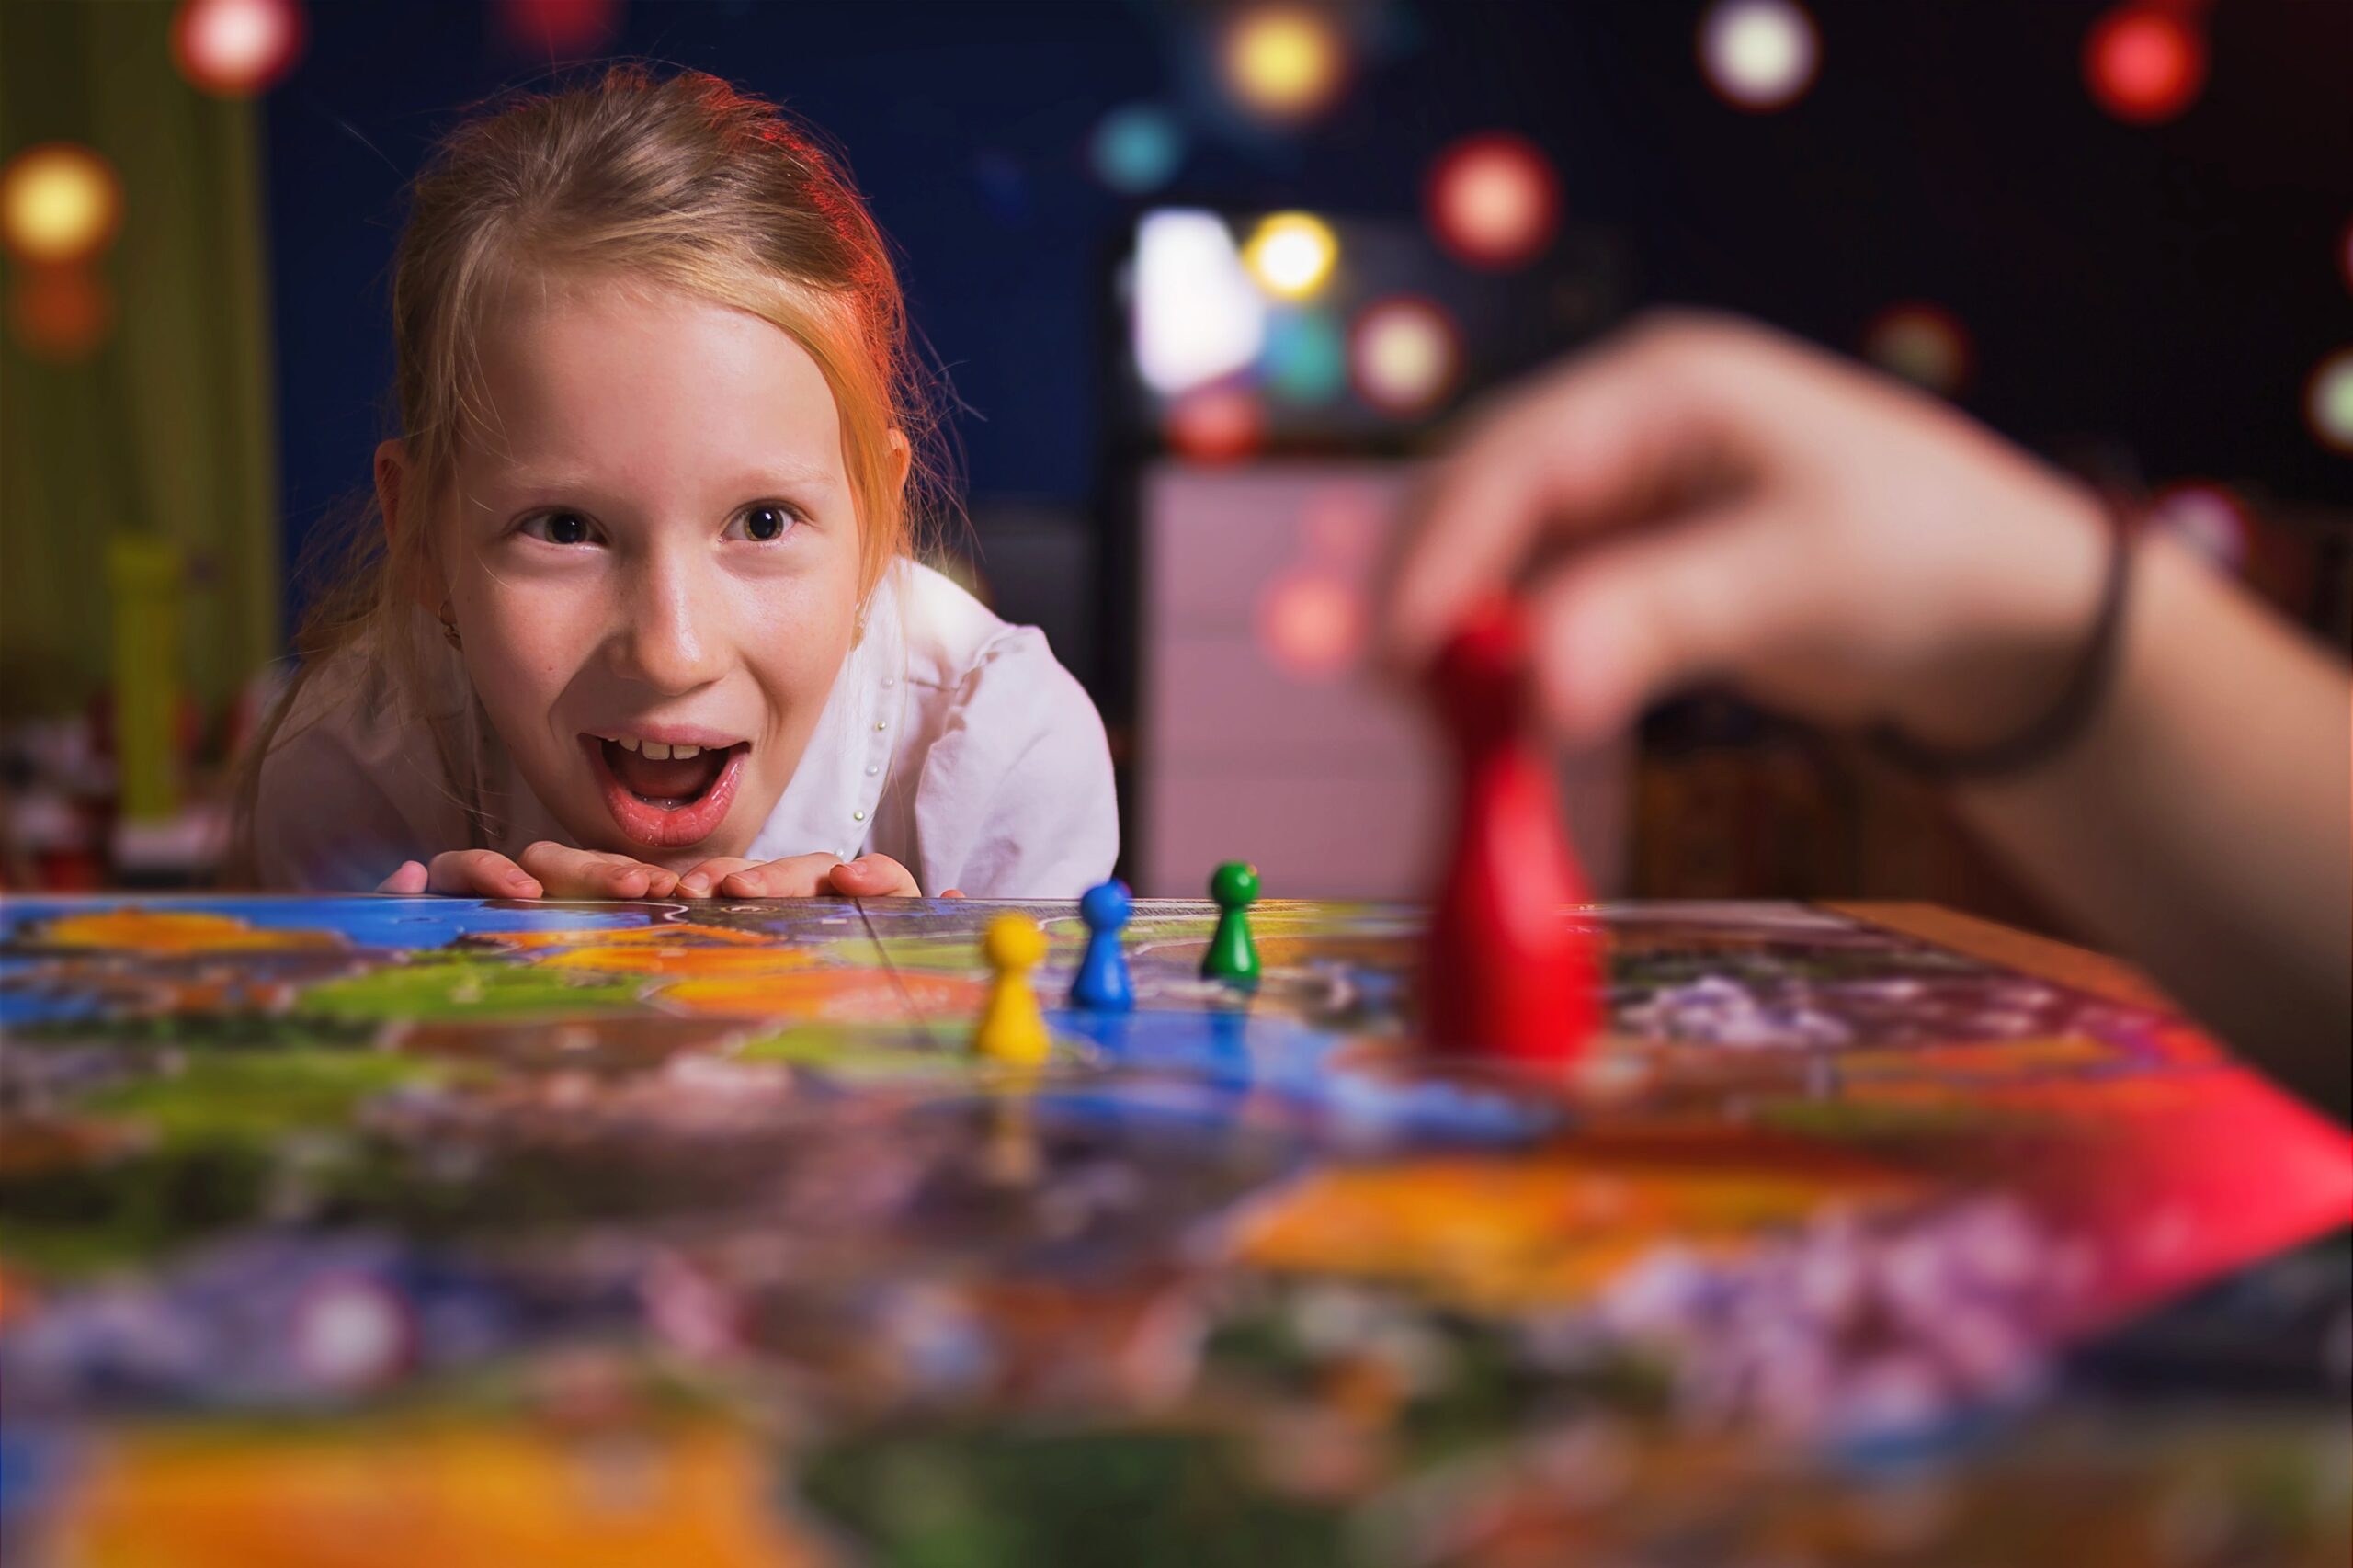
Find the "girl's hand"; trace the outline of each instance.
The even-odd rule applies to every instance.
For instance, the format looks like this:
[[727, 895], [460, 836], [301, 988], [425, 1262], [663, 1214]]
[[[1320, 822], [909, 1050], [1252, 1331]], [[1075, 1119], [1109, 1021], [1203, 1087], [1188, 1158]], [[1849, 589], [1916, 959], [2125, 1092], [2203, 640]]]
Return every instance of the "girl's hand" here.
[[610, 900], [668, 896], [677, 884], [676, 873], [620, 856], [578, 849], [542, 840], [524, 849], [520, 863], [487, 850], [452, 851], [435, 856], [429, 866], [408, 860], [379, 886], [379, 892], [529, 899]]
[[1547, 717], [1569, 739], [1592, 742], [1623, 728], [1647, 703], [1693, 681], [1729, 680], [1783, 710], [1832, 725], [1893, 720], [1922, 742], [1964, 747], [2008, 734], [2043, 708], [2079, 654], [2097, 605], [2109, 543], [2092, 494], [1931, 398], [1767, 329], [1724, 318], [1675, 314], [1643, 324], [1504, 398], [1438, 468], [1410, 517], [1391, 585], [1384, 633], [1392, 663], [1419, 669], [1475, 599], [1504, 590], [1524, 596], [1530, 610], [1538, 682]]
[[413, 860], [405, 861], [379, 885], [377, 892], [411, 895], [426, 894], [519, 899], [541, 897], [544, 886], [506, 856], [484, 850], [450, 851], [435, 856], [429, 864]]
[[888, 856], [870, 854], [846, 863], [834, 855], [818, 853], [761, 862], [732, 858], [715, 858], [691, 869], [678, 881], [676, 892], [684, 897], [797, 898], [833, 895], [867, 898], [923, 896], [911, 872]]

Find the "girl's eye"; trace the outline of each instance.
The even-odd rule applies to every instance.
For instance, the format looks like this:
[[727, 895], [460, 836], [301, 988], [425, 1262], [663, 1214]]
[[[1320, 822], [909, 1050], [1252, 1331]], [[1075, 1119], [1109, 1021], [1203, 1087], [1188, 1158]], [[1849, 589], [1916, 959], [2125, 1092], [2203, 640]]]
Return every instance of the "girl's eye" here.
[[593, 529], [587, 519], [575, 513], [560, 512], [540, 515], [526, 519], [521, 526], [521, 532], [556, 545], [570, 546], [589, 542]]
[[754, 541], [769, 542], [781, 539], [793, 526], [795, 519], [792, 513], [783, 506], [772, 504], [761, 504], [746, 508], [739, 517], [745, 536]]

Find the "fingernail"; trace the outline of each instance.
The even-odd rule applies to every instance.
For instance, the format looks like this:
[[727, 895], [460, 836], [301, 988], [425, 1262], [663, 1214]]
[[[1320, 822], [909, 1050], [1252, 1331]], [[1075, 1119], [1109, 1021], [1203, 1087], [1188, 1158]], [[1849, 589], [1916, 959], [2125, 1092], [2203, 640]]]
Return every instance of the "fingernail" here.
[[509, 880], [508, 886], [511, 892], [521, 897], [538, 897], [543, 890], [539, 882], [528, 877], [517, 877]]
[[686, 896], [699, 898], [707, 895], [710, 885], [708, 878], [699, 875], [685, 877], [678, 884], [678, 891]]

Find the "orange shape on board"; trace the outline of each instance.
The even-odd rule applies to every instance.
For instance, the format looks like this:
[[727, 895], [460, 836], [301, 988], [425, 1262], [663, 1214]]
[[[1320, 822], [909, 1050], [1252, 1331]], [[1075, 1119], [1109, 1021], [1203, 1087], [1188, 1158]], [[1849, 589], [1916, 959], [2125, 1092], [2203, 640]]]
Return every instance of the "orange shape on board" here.
[[773, 1461], [741, 1433], [721, 1427], [618, 1434], [571, 1440], [519, 1426], [487, 1425], [296, 1438], [145, 1434], [102, 1448], [58, 1499], [53, 1540], [61, 1562], [138, 1562], [149, 1568], [275, 1568], [326, 1564], [337, 1568], [452, 1568], [560, 1562], [584, 1568], [628, 1568], [658, 1562], [764, 1568], [824, 1561], [792, 1535], [768, 1505]]
[[743, 976], [807, 969], [822, 962], [813, 949], [779, 946], [738, 947], [714, 945], [667, 945], [664, 946], [607, 944], [560, 950], [535, 962], [533, 967], [599, 973], [689, 977]]
[[1862, 1205], [1910, 1200], [1921, 1190], [1913, 1180], [1885, 1167], [1789, 1143], [1759, 1142], [1749, 1158], [1724, 1158], [1744, 1141], [1728, 1133], [1734, 1149], [1679, 1155], [1672, 1149], [1564, 1148], [1522, 1160], [1464, 1156], [1316, 1172], [1246, 1209], [1233, 1240], [1239, 1260], [1261, 1267], [1384, 1279], [1420, 1288], [1443, 1300], [1491, 1309], [1584, 1301], [1643, 1255], [1670, 1243], [1702, 1256], [1744, 1253], [1763, 1232], [1802, 1222], [1834, 1201]]
[[483, 934], [480, 940], [519, 950], [597, 947], [717, 945], [782, 948], [783, 944], [771, 935], [694, 923], [679, 923], [619, 929], [583, 927], [574, 929]]
[[47, 924], [31, 937], [31, 945], [51, 949], [123, 950], [165, 956], [218, 952], [300, 951], [343, 948], [343, 937], [329, 931], [297, 929], [256, 929], [240, 918], [210, 913], [135, 907], [63, 916]]

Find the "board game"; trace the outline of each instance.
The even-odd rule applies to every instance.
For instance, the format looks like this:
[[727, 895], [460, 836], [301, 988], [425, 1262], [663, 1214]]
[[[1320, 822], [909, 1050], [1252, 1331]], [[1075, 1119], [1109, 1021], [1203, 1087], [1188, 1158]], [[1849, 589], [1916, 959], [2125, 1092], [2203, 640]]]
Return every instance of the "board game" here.
[[[2353, 1429], [2336, 1398], [2256, 1400], [2261, 1370], [2309, 1329], [2334, 1377], [2353, 1362], [2342, 1291], [2353, 1169], [2347, 1133], [2265, 1084], [2124, 978], [2002, 960], [1854, 910], [1764, 904], [1601, 907], [1607, 1032], [1574, 1074], [1549, 1077], [1429, 1063], [1413, 1040], [1415, 910], [1267, 901], [1253, 912], [1264, 976], [1251, 993], [1200, 979], [1208, 906], [1141, 901], [1126, 933], [1137, 1006], [1115, 1015], [1061, 1006], [1083, 936], [1071, 906], [969, 902], [563, 904], [383, 898], [9, 900], [0, 918], [0, 1526], [10, 1564], [906, 1563], [2332, 1563], [2353, 1549]], [[973, 1057], [983, 926], [1011, 907], [1044, 924], [1049, 1062], [1018, 1071]], [[2229, 1390], [2149, 1391], [2180, 1344], [2221, 1339]]]

